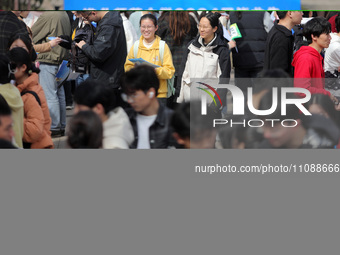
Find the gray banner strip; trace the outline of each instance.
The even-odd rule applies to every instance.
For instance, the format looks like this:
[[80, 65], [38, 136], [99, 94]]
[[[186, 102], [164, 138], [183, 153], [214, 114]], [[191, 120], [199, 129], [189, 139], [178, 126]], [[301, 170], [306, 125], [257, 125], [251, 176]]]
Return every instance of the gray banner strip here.
[[339, 150], [131, 150], [97, 150], [9, 151], [1, 150], [0, 191], [0, 254], [13, 255], [96, 254], [139, 254], [200, 254], [234, 254], [238, 255], [257, 254], [337, 254], [339, 249], [338, 235], [339, 229], [338, 213], [340, 208], [339, 198], [340, 184], [336, 173], [304, 174], [270, 173], [266, 174], [254, 173], [195, 173], [195, 165], [231, 164], [236, 166], [247, 165], [333, 164], [339, 164]]

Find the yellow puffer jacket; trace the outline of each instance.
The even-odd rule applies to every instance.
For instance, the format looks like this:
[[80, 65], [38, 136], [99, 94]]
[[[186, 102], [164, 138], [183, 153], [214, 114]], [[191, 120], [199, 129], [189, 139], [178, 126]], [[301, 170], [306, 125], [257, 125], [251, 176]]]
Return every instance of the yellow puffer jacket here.
[[147, 61], [154, 64], [161, 66], [161, 67], [155, 69], [158, 77], [160, 81], [160, 86], [158, 92], [158, 98], [167, 98], [167, 79], [171, 79], [175, 72], [175, 71], [170, 50], [167, 44], [165, 44], [164, 51], [163, 62], [163, 66], [160, 58], [159, 47], [160, 37], [156, 35], [156, 39], [153, 44], [150, 48], [146, 48], [143, 43], [143, 36], [141, 36], [139, 40], [139, 46], [137, 56], [134, 56], [134, 46], [132, 46], [129, 52], [124, 66], [125, 73], [134, 67], [134, 63], [133, 63], [127, 59], [142, 58]]

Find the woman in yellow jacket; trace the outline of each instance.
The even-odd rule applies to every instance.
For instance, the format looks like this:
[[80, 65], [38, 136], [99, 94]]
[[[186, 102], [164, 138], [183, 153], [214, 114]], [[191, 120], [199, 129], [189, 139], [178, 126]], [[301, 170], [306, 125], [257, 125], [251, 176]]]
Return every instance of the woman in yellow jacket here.
[[136, 56], [135, 53], [134, 46], [132, 46], [128, 54], [124, 67], [126, 72], [133, 68], [136, 65], [128, 59], [141, 58], [153, 64], [160, 66], [155, 69], [158, 79], [159, 77], [160, 84], [158, 92], [158, 99], [166, 105], [167, 93], [167, 80], [172, 78], [175, 72], [175, 69], [173, 64], [172, 57], [170, 50], [167, 44], [164, 45], [164, 50], [163, 61], [161, 60], [160, 51], [160, 37], [155, 35], [158, 28], [157, 24], [157, 20], [155, 16], [151, 14], [146, 14], [141, 17], [140, 23], [141, 35], [140, 40], [136, 42], [138, 45], [138, 50]]

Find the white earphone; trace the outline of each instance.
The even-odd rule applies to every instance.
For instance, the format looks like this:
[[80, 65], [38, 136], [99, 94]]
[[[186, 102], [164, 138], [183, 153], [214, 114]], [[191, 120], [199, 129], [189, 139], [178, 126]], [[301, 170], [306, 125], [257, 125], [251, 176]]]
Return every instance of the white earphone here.
[[152, 98], [154, 96], [154, 92], [149, 92], [149, 98]]

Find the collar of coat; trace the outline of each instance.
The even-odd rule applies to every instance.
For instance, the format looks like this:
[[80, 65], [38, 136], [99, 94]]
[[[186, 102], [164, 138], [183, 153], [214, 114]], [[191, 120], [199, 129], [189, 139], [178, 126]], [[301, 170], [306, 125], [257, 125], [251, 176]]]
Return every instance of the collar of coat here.
[[199, 48], [203, 46], [203, 47], [210, 47], [214, 48], [218, 46], [226, 47], [229, 48], [227, 39], [226, 39], [222, 36], [215, 34], [215, 38], [206, 46], [204, 46], [203, 42], [202, 41], [203, 39], [198, 35], [194, 40], [192, 44], [195, 46]]

